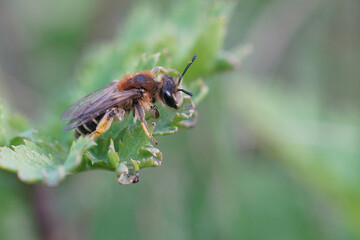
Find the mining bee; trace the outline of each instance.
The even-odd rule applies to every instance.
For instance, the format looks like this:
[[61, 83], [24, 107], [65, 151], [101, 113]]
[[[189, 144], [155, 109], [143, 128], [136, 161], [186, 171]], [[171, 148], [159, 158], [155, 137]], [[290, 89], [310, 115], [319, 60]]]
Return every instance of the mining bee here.
[[[75, 138], [88, 135], [94, 139], [109, 129], [114, 119], [122, 121], [132, 109], [133, 113], [134, 121], [139, 120], [144, 131], [149, 138], [157, 145], [157, 141], [153, 138], [149, 131], [145, 117], [145, 113], [153, 119], [158, 119], [160, 115], [158, 108], [154, 105], [157, 101], [172, 108], [177, 109], [182, 105], [182, 96], [180, 91], [192, 97], [192, 93], [180, 88], [181, 81], [184, 75], [195, 59], [198, 54], [195, 54], [185, 68], [182, 74], [173, 69], [168, 70], [162, 67], [155, 67], [154, 69], [141, 71], [131, 74], [127, 74], [119, 81], [115, 80], [105, 87], [94, 92], [88, 95], [72, 105], [62, 114], [61, 119], [70, 121], [64, 130], [70, 130], [75, 128]], [[179, 78], [176, 79], [168, 73], [176, 73]]]

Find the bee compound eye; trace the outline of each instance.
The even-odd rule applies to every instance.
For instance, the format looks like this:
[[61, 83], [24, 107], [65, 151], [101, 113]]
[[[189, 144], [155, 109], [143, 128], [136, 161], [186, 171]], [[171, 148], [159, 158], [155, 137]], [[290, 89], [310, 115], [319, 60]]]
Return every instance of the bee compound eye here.
[[165, 91], [164, 94], [164, 100], [167, 106], [168, 105], [170, 107], [177, 109], [176, 102], [174, 98], [170, 92], [169, 91]]

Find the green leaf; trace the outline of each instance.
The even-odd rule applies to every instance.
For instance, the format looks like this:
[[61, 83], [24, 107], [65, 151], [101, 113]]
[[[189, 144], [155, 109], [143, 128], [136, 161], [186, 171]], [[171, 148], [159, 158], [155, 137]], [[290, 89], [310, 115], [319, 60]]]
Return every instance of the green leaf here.
[[[77, 77], [78, 85], [62, 91], [65, 99], [54, 108], [55, 113], [45, 113], [51, 116], [58, 116], [71, 104], [93, 91], [102, 88], [115, 79], [120, 80], [126, 73], [144, 70], [150, 70], [156, 66], [161, 66], [167, 69], [176, 69], [181, 73], [195, 52], [199, 57], [184, 77], [182, 88], [186, 89], [193, 93], [193, 98], [185, 96], [181, 108], [176, 110], [157, 104], [161, 115], [158, 120], [148, 120], [149, 129], [156, 138], [177, 132], [180, 128], [189, 128], [195, 125], [198, 114], [195, 107], [205, 96], [208, 89], [201, 77], [227, 71], [235, 68], [233, 62], [235, 56], [220, 51], [224, 41], [226, 25], [230, 8], [228, 2], [220, 3], [201, 1], [189, 0], [188, 4], [178, 3], [169, 11], [163, 12], [159, 9], [152, 8], [149, 2], [135, 7], [119, 37], [113, 42], [88, 52]], [[48, 123], [44, 123], [38, 134], [28, 126], [27, 121], [22, 117], [4, 115], [0, 104], [0, 144], [5, 147], [0, 148], [0, 168], [17, 173], [20, 179], [26, 183], [43, 182], [50, 186], [55, 186], [69, 174], [95, 169], [103, 169], [116, 172], [119, 184], [126, 184], [137, 182], [139, 178], [139, 171], [144, 168], [161, 166], [163, 155], [159, 149], [154, 147], [140, 125], [139, 121], [134, 123], [130, 114], [121, 122], [114, 122], [111, 128], [94, 142], [88, 138], [81, 138], [74, 141], [73, 135], [59, 130], [66, 124], [57, 119], [51, 118]], [[193, 6], [190, 10], [187, 5]]]
[[118, 166], [120, 161], [118, 154], [116, 153], [113, 140], [111, 138], [109, 149], [107, 153], [107, 156], [110, 167], [115, 168], [115, 170]]
[[83, 154], [84, 154], [86, 150], [95, 145], [95, 144], [90, 138], [84, 137], [80, 137], [78, 140], [74, 141], [70, 149], [70, 151], [68, 155], [64, 164], [65, 169], [69, 172], [74, 171], [75, 171], [77, 167], [81, 164]]
[[[143, 168], [153, 167], [157, 167], [161, 165], [163, 158], [162, 154], [159, 149], [158, 149], [153, 146], [141, 127], [137, 127], [132, 131], [125, 129], [121, 139], [119, 143], [119, 156], [122, 163], [117, 170], [117, 179], [120, 184], [128, 184], [134, 182], [135, 178], [138, 181], [139, 170]], [[152, 132], [154, 125], [151, 125], [151, 132]], [[130, 162], [131, 164], [123, 165]]]
[[[121, 161], [131, 161], [135, 160], [140, 161], [146, 161], [152, 159], [150, 164], [140, 165], [142, 166], [138, 168], [149, 167], [153, 167], [160, 166], [162, 159], [162, 155], [160, 151], [155, 148], [140, 126], [136, 126], [131, 132], [129, 129], [125, 129], [124, 133], [119, 143], [119, 155]], [[153, 131], [154, 125], [149, 126], [151, 132]]]
[[184, 79], [186, 82], [189, 79], [194, 79], [198, 77], [213, 71], [213, 68], [215, 64], [219, 50], [220, 50], [225, 36], [225, 32], [226, 20], [223, 16], [219, 18], [210, 18], [208, 23], [198, 37], [190, 50], [190, 53], [198, 53], [198, 57], [197, 61], [201, 62], [192, 72], [188, 73], [188, 78]]
[[[156, 123], [156, 127], [153, 135], [165, 135], [172, 134], [178, 131], [178, 127], [191, 127], [195, 125], [196, 121], [196, 112], [195, 107], [192, 101], [189, 97], [184, 97], [183, 104], [180, 109], [176, 110], [168, 109], [162, 108], [164, 107], [159, 107], [160, 113], [160, 119]], [[184, 124], [185, 119], [193, 124]]]
[[34, 143], [25, 140], [25, 145], [15, 146], [11, 148], [7, 147], [0, 147], [0, 168], [17, 173], [19, 179], [27, 183], [42, 182], [49, 186], [56, 186], [67, 175], [78, 166], [80, 166], [82, 155], [87, 149], [93, 145], [93, 142], [86, 138], [81, 138], [74, 142], [70, 150], [71, 151], [66, 151], [59, 143], [51, 144], [43, 142]]

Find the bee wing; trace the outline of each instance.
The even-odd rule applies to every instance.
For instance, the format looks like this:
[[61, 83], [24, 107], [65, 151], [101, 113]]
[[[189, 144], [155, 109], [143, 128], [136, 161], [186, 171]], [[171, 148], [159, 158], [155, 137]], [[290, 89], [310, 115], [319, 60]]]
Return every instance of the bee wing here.
[[70, 130], [79, 126], [94, 118], [121, 103], [127, 100], [138, 97], [141, 91], [142, 90], [136, 89], [131, 89], [124, 91], [109, 91], [105, 94], [100, 94], [100, 98], [96, 94], [96, 101], [86, 102], [89, 104], [80, 104], [82, 100], [70, 107], [73, 114], [66, 118], [68, 119], [71, 118], [70, 121], [64, 130]]
[[63, 120], [71, 120], [76, 118], [83, 114], [83, 113], [94, 105], [98, 105], [98, 103], [102, 102], [104, 98], [108, 98], [108, 96], [112, 94], [116, 89], [116, 81], [114, 81], [107, 85], [107, 86], [92, 93], [91, 93], [78, 101], [72, 105], [61, 115], [60, 119]]

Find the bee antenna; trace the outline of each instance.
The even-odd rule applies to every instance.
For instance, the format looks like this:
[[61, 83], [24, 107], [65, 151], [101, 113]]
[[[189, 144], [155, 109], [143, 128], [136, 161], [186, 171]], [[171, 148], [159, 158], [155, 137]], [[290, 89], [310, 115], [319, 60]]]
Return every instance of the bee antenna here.
[[193, 96], [193, 94], [183, 89], [178, 89], [178, 91], [181, 91], [190, 96]]
[[178, 85], [179, 85], [184, 75], [187, 71], [188, 69], [195, 60], [197, 56], [196, 52], [185, 68], [183, 72], [178, 81]]

